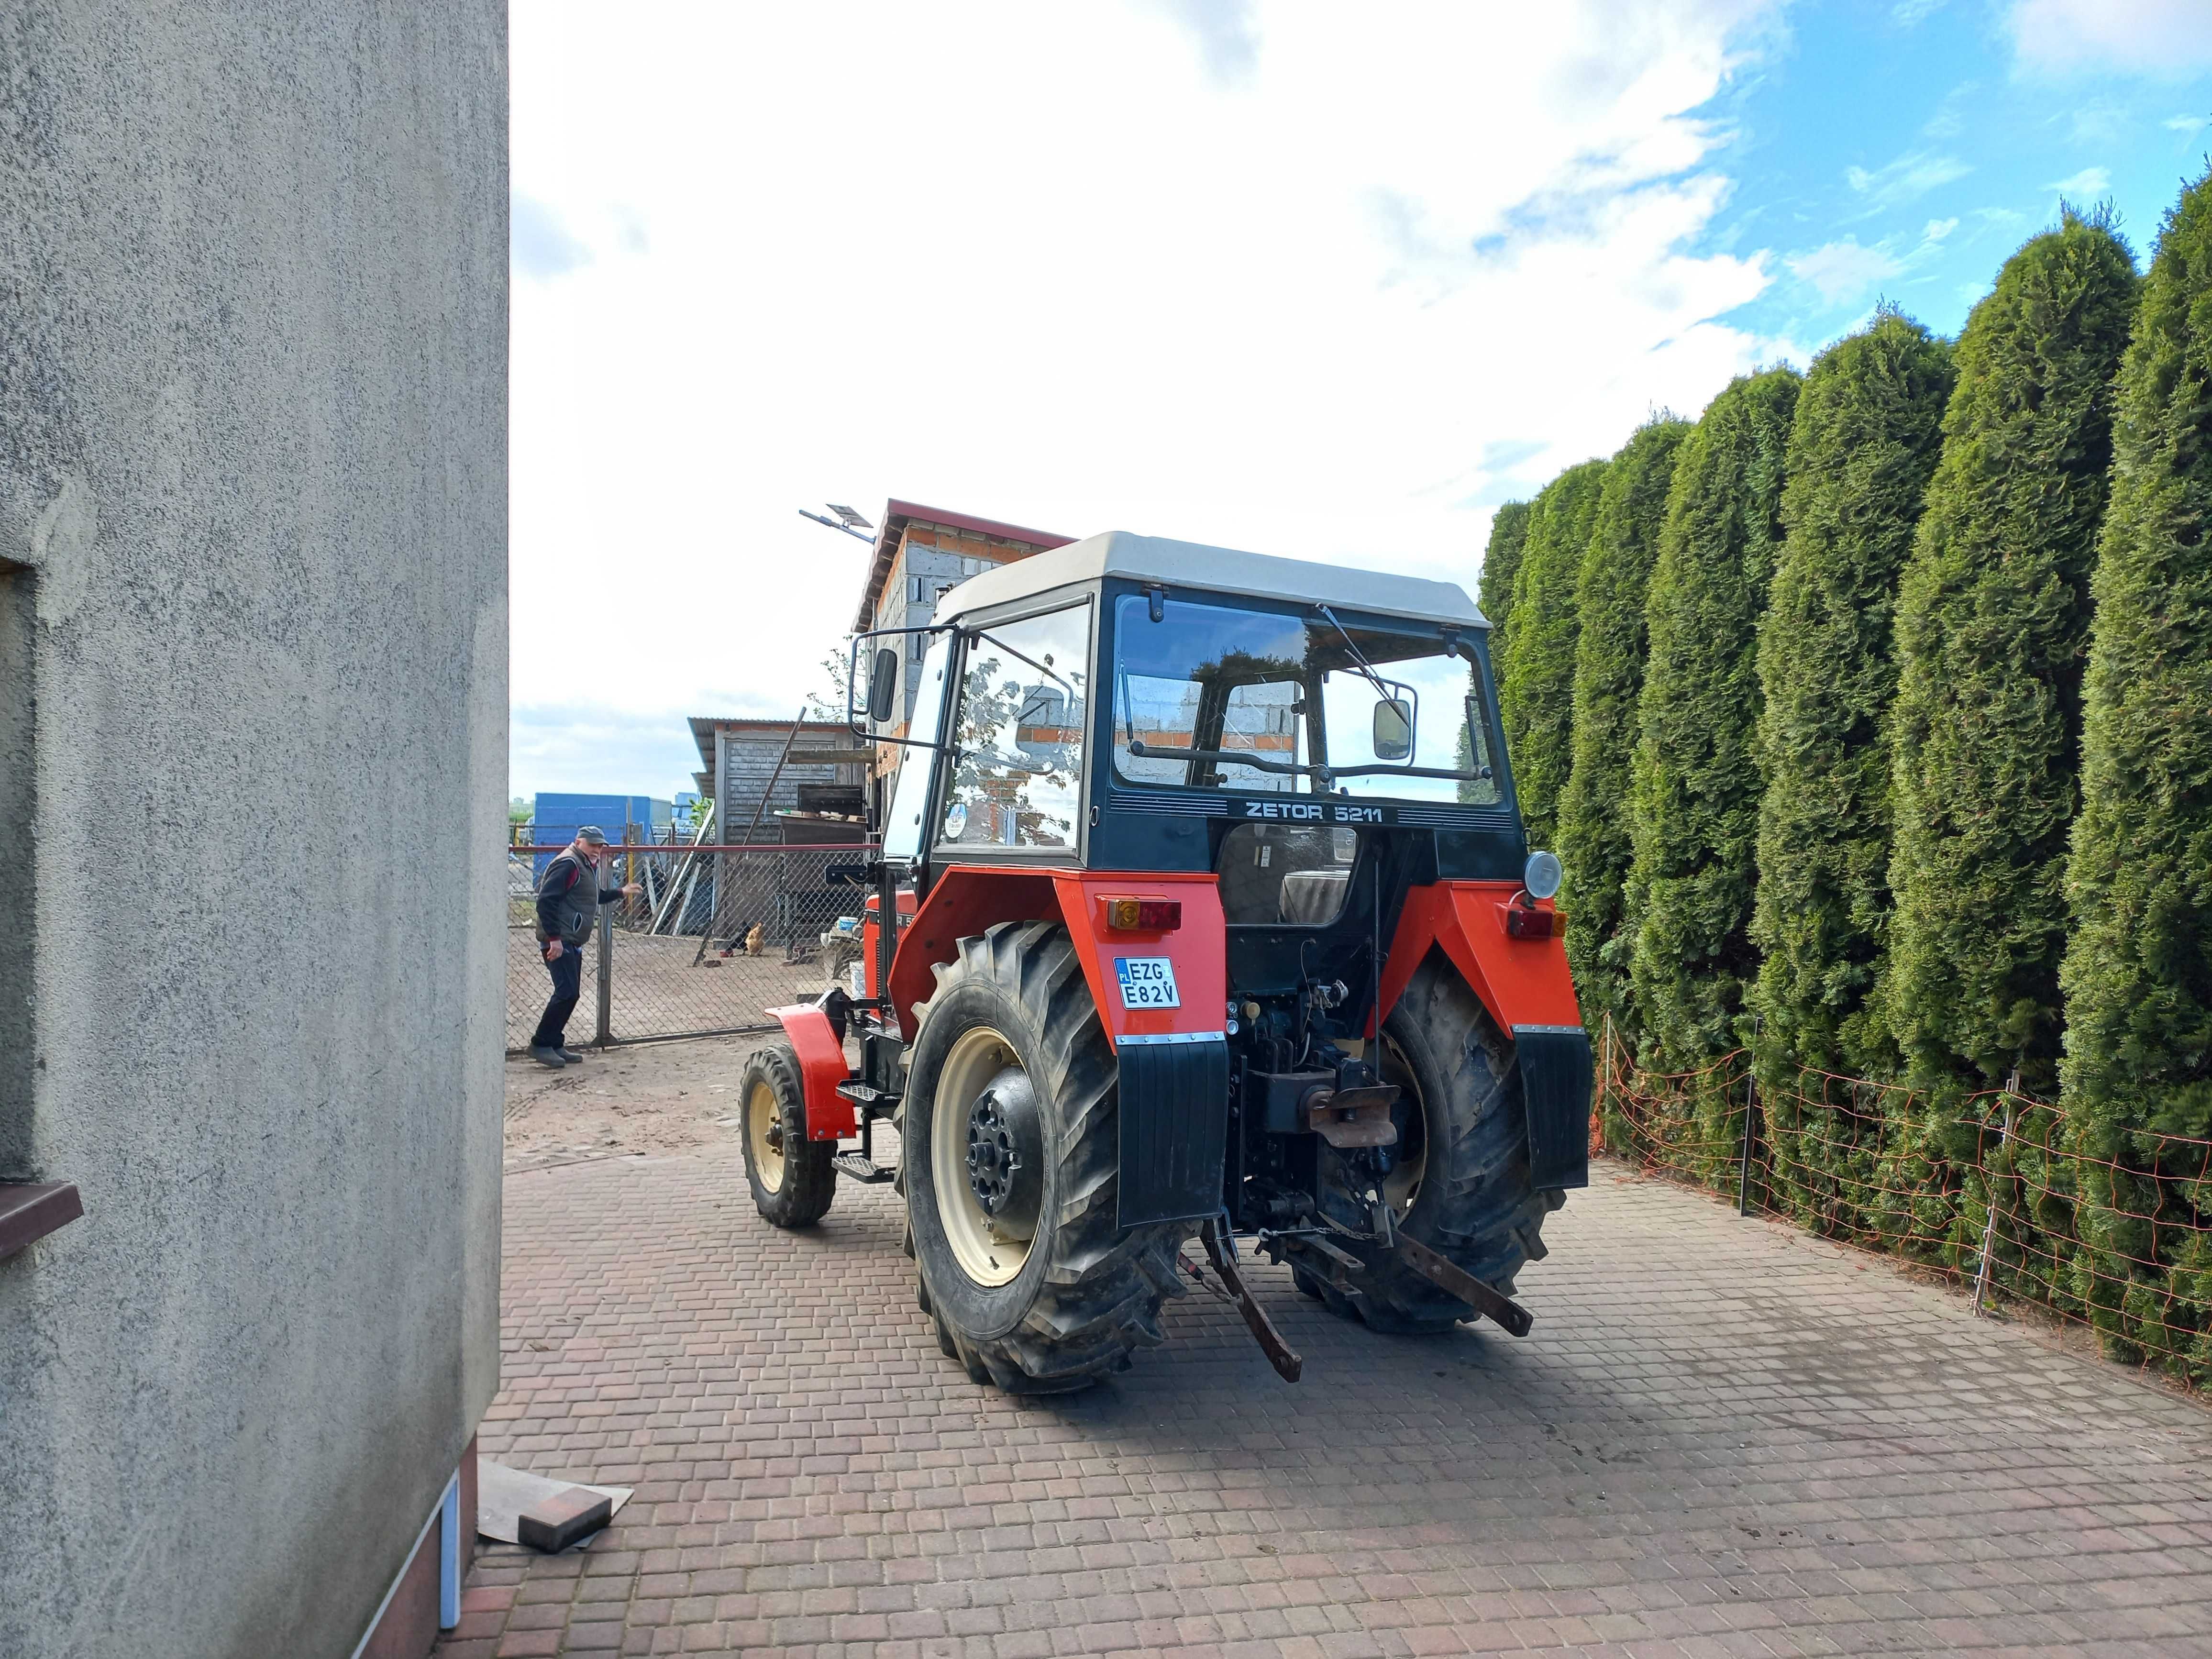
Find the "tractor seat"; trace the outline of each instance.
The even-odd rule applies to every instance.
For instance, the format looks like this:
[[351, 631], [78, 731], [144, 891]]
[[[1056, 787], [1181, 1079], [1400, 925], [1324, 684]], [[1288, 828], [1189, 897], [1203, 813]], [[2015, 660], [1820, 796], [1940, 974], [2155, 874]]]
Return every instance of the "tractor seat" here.
[[1283, 923], [1314, 926], [1334, 922], [1343, 908], [1351, 873], [1348, 867], [1298, 870], [1285, 873], [1282, 879], [1279, 904], [1279, 919]]

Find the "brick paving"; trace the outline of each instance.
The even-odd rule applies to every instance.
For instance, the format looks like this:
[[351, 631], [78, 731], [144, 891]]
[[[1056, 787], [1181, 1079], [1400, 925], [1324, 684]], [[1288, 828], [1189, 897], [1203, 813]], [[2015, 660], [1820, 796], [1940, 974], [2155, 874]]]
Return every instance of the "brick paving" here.
[[2212, 1656], [2212, 1416], [2123, 1371], [1968, 1314], [1963, 1298], [1688, 1193], [1605, 1167], [1547, 1230], [1554, 1253], [1521, 1276], [1536, 1329], [1519, 1343], [1492, 1328], [1435, 1339], [1384, 1338], [1332, 1319], [1263, 1264], [1253, 1277], [1307, 1367], [1301, 1385], [1278, 1382], [1229, 1308], [1200, 1293], [1170, 1307], [1168, 1345], [1088, 1395], [1022, 1402], [967, 1382], [916, 1310], [893, 1195], [848, 1184], [817, 1231], [780, 1235], [751, 1212], [734, 1146], [682, 1157], [578, 1164], [510, 1177], [506, 1189], [505, 1388], [482, 1428], [485, 1455], [558, 1477], [636, 1485], [636, 1498], [587, 1551], [549, 1558], [488, 1546], [443, 1659], [566, 1653], [773, 1652], [802, 1656], [1218, 1653], [1334, 1659], [1548, 1648], [1633, 1656], [1990, 1651]]

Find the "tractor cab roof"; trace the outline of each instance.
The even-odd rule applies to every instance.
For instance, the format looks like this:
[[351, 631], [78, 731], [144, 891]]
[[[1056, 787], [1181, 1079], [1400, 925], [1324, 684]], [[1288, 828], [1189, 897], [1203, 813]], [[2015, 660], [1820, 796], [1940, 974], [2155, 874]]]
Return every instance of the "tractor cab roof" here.
[[1173, 589], [1311, 602], [1368, 613], [1486, 629], [1490, 625], [1464, 591], [1456, 584], [1110, 531], [999, 566], [949, 589], [936, 609], [942, 622], [1065, 588], [1091, 586], [1109, 576], [1162, 584]]

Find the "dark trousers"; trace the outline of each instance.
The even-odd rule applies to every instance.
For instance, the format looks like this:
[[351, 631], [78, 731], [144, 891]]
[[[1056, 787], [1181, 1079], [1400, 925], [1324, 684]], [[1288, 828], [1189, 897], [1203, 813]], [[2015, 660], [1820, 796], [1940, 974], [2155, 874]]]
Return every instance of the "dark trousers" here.
[[561, 1048], [564, 1042], [564, 1026], [579, 1001], [583, 952], [580, 947], [564, 944], [561, 957], [547, 963], [554, 990], [531, 1042], [531, 1047]]

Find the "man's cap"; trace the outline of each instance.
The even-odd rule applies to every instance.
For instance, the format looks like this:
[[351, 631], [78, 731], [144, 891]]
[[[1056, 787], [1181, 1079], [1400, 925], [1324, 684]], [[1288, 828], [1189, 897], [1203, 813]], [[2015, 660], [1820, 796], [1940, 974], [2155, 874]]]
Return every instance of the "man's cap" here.
[[578, 843], [591, 846], [605, 846], [608, 844], [607, 838], [601, 829], [594, 825], [582, 825], [576, 831], [575, 839]]

